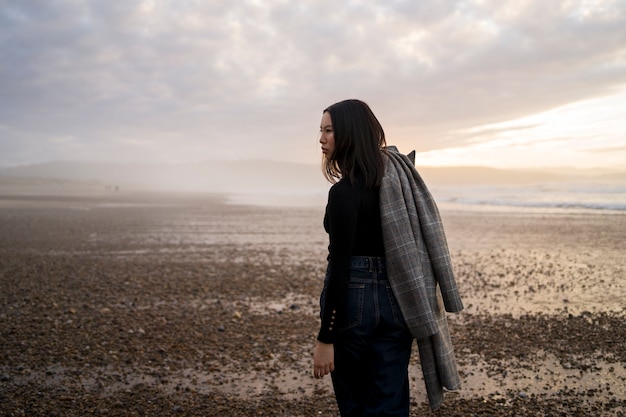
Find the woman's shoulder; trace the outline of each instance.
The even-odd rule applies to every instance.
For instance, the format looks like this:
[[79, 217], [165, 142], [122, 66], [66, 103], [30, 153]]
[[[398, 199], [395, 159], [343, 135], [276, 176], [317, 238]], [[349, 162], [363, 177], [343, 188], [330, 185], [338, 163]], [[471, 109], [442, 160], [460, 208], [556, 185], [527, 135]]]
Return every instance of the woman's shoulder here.
[[346, 177], [342, 177], [330, 187], [330, 190], [333, 190], [345, 188], [347, 185], [348, 187], [350, 186], [350, 182], [348, 178]]
[[357, 190], [357, 187], [351, 182], [349, 178], [344, 177], [330, 187], [330, 194], [337, 194], [352, 193]]
[[336, 183], [332, 185], [329, 191], [329, 202], [332, 201], [347, 203], [350, 200], [354, 199], [359, 193], [357, 189], [351, 183], [349, 179], [344, 177]]

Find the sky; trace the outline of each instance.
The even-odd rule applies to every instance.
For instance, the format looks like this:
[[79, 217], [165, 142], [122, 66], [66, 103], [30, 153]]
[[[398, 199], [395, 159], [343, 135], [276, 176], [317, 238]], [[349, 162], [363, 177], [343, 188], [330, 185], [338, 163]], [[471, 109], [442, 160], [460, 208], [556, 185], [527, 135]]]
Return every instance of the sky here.
[[374, 0], [370, 1], [290, 0], [111, 0], [0, 0], [0, 167], [59, 161], [186, 164], [199, 161], [263, 159], [318, 164], [321, 159], [318, 137], [321, 112], [326, 106], [349, 97], [367, 101], [385, 129], [388, 143], [406, 152], [416, 149], [418, 165], [477, 165], [504, 168], [568, 167], [626, 169], [626, 0]]

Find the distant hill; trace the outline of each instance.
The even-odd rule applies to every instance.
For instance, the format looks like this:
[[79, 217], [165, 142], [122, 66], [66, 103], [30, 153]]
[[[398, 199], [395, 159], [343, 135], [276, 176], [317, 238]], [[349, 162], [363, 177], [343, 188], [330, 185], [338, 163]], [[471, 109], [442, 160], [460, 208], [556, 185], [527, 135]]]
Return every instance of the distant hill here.
[[[209, 161], [201, 163], [171, 165], [62, 162], [53, 162], [0, 169], [0, 192], [22, 188], [35, 187], [42, 189], [58, 190], [74, 188], [89, 189], [113, 189], [117, 187], [124, 190], [200, 191], [226, 193], [272, 192], [291, 193], [324, 192], [329, 188], [321, 173], [319, 166], [293, 163], [261, 160], [244, 161]], [[417, 167], [427, 184], [437, 185], [518, 184], [545, 183], [567, 181], [605, 181], [626, 184], [626, 172], [605, 173], [599, 176], [590, 171], [579, 171], [517, 170], [509, 170], [480, 167]]]
[[25, 185], [29, 183], [41, 186], [45, 184], [58, 186], [76, 184], [100, 187], [141, 190], [185, 191], [234, 192], [261, 192], [265, 190], [297, 191], [299, 189], [314, 189], [326, 187], [318, 166], [283, 162], [261, 161], [212, 161], [202, 163], [170, 165], [140, 164], [87, 163], [79, 162], [53, 162], [0, 169], [0, 184]]

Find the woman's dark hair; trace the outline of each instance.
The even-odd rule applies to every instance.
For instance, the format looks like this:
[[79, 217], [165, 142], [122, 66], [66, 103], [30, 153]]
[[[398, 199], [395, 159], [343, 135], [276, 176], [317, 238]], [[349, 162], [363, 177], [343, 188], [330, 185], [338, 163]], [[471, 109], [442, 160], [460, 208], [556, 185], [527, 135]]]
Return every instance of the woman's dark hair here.
[[384, 131], [380, 123], [366, 103], [355, 99], [349, 99], [334, 104], [325, 109], [323, 113], [328, 112], [331, 118], [334, 135], [334, 151], [325, 161], [323, 165], [324, 176], [332, 183], [343, 177], [348, 177], [353, 184], [356, 170], [363, 176], [365, 189], [380, 186], [384, 171], [384, 162], [381, 150], [386, 144]]

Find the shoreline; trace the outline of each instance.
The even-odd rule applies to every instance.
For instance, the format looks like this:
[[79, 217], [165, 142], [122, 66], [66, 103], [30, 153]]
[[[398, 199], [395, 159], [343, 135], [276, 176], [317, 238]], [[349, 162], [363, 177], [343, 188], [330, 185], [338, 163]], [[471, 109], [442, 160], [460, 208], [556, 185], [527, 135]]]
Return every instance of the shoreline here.
[[[0, 185], [0, 204], [11, 200], [20, 201], [82, 200], [105, 201], [109, 199], [115, 201], [159, 201], [173, 204], [210, 199], [217, 199], [227, 204], [238, 205], [249, 205], [257, 207], [310, 208], [325, 207], [329, 184], [318, 188], [267, 189], [229, 192], [171, 191], [152, 189], [126, 188], [118, 190], [90, 186], [86, 188], [72, 187], [65, 188], [27, 187], [9, 187]], [[567, 214], [572, 213], [617, 215], [626, 213], [626, 194], [622, 186], [614, 186], [615, 192], [600, 192], [600, 196], [612, 195], [614, 197], [595, 201], [589, 191], [578, 196], [578, 200], [573, 199], [576, 193], [569, 195], [565, 199], [562, 195], [554, 201], [547, 199], [548, 191], [541, 189], [533, 200], [524, 189], [511, 189], [476, 185], [471, 187], [447, 186], [435, 186], [431, 191], [441, 211], [458, 211], [467, 212], [508, 213]], [[517, 192], [522, 196], [515, 198]]]

